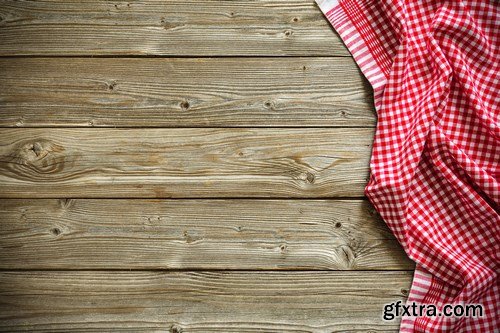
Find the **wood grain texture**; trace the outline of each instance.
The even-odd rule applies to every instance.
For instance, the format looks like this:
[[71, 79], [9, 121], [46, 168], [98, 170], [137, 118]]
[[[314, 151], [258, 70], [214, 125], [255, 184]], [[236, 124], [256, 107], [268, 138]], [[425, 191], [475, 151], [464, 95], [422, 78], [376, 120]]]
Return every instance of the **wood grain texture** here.
[[146, 55], [221, 56], [244, 55], [269, 56], [334, 55], [345, 56], [349, 54], [313, 0], [290, 0], [285, 2], [278, 0], [249, 0], [227, 1], [203, 0], [159, 0], [137, 1], [71, 0], [62, 2], [49, 0], [27, 1], [0, 0], [0, 56], [25, 55]]
[[191, 197], [362, 197], [367, 180], [373, 129], [210, 129], [189, 128], [179, 129], [0, 129], [0, 196], [17, 198], [106, 197], [110, 198], [127, 197]]
[[410, 269], [414, 267], [388, 229], [368, 203], [362, 200], [132, 200], [86, 200], [82, 199], [64, 200], [12, 200], [0, 200], [0, 268], [7, 269], [252, 269], [260, 270], [317, 269], [383, 270]]
[[397, 331], [398, 321], [384, 322], [382, 316], [384, 304], [404, 299], [411, 280], [411, 272], [391, 272], [381, 273], [359, 272], [355, 273], [341, 272], [215, 272], [0, 272], [0, 329], [5, 331], [58, 332], [146, 331], [151, 332], [349, 332]]
[[383, 304], [406, 299], [414, 267], [387, 228], [363, 197], [375, 122], [371, 89], [335, 32], [312, 0], [185, 0], [66, 0], [0, 0], [0, 269], [0, 331], [11, 332], [269, 332], [319, 333], [346, 332], [398, 332], [398, 321], [382, 321]]
[[347, 127], [366, 126], [375, 127], [375, 117], [371, 90], [351, 58], [203, 58], [199, 59], [171, 58], [126, 59], [92, 58], [10, 58], [0, 60], [0, 126], [26, 127], [47, 126], [87, 126], [198, 127], [293, 126], [297, 127], [320, 126], [324, 127], [339, 126]]

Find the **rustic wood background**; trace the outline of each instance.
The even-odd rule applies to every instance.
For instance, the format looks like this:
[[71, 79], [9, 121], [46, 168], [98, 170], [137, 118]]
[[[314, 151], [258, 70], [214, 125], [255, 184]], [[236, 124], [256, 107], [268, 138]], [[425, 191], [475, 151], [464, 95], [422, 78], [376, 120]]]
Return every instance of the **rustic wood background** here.
[[414, 267], [363, 195], [376, 119], [369, 85], [313, 0], [152, 0], [132, 1], [82, 0], [48, 0], [26, 1], [0, 0], [0, 327], [1, 331], [74, 332], [130, 331], [135, 332], [376, 332], [397, 331], [398, 323], [382, 321], [383, 304], [406, 298]]

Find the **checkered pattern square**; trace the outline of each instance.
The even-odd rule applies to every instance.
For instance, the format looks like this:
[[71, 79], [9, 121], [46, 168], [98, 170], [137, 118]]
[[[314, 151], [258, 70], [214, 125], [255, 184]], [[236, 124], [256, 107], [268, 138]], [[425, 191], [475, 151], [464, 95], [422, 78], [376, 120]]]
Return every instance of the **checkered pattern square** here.
[[414, 1], [392, 0], [317, 0], [320, 7], [339, 34], [373, 88], [378, 120], [370, 166], [372, 175], [364, 192], [396, 236], [409, 256], [418, 264], [408, 301], [426, 304], [483, 304], [485, 312], [484, 317], [403, 317], [400, 332], [499, 332], [499, 294], [500, 186], [500, 4], [497, 0], [480, 1], [424, 0]]

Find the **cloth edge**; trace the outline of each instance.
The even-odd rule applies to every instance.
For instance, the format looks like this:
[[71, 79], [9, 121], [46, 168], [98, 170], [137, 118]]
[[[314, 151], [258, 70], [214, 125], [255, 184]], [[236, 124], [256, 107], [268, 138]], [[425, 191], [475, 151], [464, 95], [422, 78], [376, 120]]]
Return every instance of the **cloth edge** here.
[[[356, 0], [352, 1], [332, 0], [315, 0], [320, 9], [330, 23], [340, 36], [342, 40], [363, 74], [367, 79], [373, 88], [374, 94], [375, 107], [378, 110], [381, 103], [381, 99], [384, 87], [387, 80], [386, 73], [382, 67], [378, 64], [376, 59], [371, 52], [368, 44], [360, 33], [344, 7], [344, 3], [347, 3], [349, 10], [360, 14], [357, 6], [359, 5]], [[372, 36], [374, 41], [376, 36]]]

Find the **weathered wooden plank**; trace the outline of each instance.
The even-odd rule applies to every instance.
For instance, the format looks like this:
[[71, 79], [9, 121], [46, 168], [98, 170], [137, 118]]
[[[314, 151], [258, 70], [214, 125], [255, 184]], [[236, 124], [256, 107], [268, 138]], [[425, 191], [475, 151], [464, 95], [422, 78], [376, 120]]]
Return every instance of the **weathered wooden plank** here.
[[247, 0], [229, 1], [199, 0], [167, 1], [161, 0], [135, 1], [75, 0], [63, 1], [26, 1], [0, 0], [0, 56], [21, 55], [160, 55], [207, 56], [250, 55], [267, 56], [332, 55], [349, 56], [348, 52], [330, 26], [313, 0], [261, 0], [257, 1]]
[[196, 59], [174, 58], [123, 59], [95, 58], [9, 58], [0, 60], [0, 126], [30, 127], [35, 126], [125, 126], [170, 127], [185, 126], [204, 127], [293, 126], [297, 127], [320, 126], [375, 126], [375, 118], [371, 90], [351, 58], [202, 58]]
[[348, 332], [397, 331], [398, 321], [384, 322], [382, 318], [384, 304], [404, 299], [411, 280], [411, 272], [167, 272], [0, 272], [0, 329], [11, 332], [16, 331], [95, 331], [204, 332]]
[[0, 129], [0, 197], [27, 198], [60, 197], [155, 197], [159, 198], [184, 197], [361, 197], [367, 180], [373, 129], [318, 128], [312, 129], [215, 129], [186, 128], [174, 129]]
[[373, 208], [364, 200], [148, 200], [29, 199], [4, 199], [0, 203], [0, 268], [5, 269], [258, 269], [311, 269], [394, 270], [414, 269], [413, 265], [383, 222], [378, 218]]

